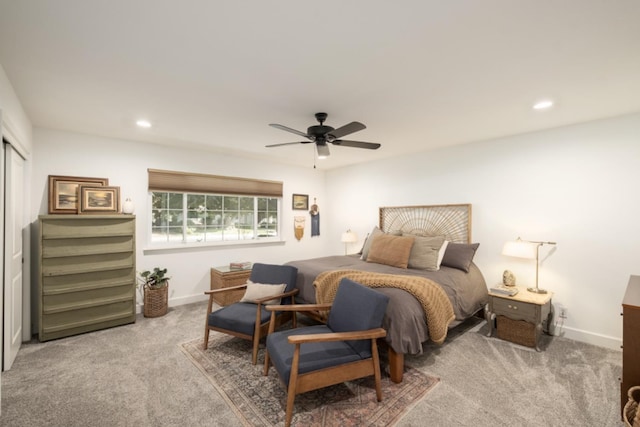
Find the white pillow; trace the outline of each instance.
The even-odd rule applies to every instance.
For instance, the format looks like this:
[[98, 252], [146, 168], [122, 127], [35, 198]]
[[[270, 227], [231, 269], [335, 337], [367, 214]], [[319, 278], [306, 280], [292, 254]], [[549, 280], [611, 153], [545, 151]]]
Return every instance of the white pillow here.
[[[247, 282], [247, 287], [244, 296], [240, 300], [240, 302], [248, 302], [255, 303], [257, 299], [278, 295], [283, 293], [287, 285], [285, 284], [265, 284], [255, 283], [249, 280]], [[263, 303], [266, 305], [272, 304], [273, 305], [280, 304], [280, 298], [276, 298]]]
[[437, 262], [437, 269], [441, 268], [440, 267], [446, 251], [449, 241], [445, 240], [442, 245], [439, 251]]

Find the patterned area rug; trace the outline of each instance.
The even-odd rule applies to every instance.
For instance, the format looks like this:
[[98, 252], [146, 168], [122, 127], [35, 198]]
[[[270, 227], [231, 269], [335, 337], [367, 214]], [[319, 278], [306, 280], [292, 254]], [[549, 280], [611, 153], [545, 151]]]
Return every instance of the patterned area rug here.
[[[270, 426], [283, 425], [285, 416], [286, 392], [273, 367], [269, 370], [269, 376], [263, 376], [264, 349], [260, 351], [257, 365], [251, 365], [251, 342], [222, 334], [212, 333], [207, 351], [202, 349], [203, 341], [199, 339], [182, 344], [182, 350], [200, 370], [228, 403], [246, 426]], [[383, 371], [382, 381], [383, 401], [377, 403], [373, 377], [362, 379], [309, 392], [296, 396], [292, 426], [392, 426], [423, 397], [439, 383], [438, 378], [428, 376], [415, 369], [406, 367], [402, 384], [394, 384]]]

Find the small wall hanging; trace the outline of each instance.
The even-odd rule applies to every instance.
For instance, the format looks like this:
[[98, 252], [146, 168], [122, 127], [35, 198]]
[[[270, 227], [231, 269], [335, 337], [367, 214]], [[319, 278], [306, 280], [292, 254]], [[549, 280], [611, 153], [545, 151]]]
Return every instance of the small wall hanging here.
[[319, 236], [320, 234], [320, 224], [319, 222], [320, 218], [319, 213], [318, 206], [316, 203], [316, 198], [314, 198], [314, 203], [311, 207], [311, 209], [309, 212], [311, 216], [311, 236]]
[[306, 218], [303, 216], [295, 216], [294, 219], [294, 233], [297, 240], [300, 241], [304, 234], [304, 230], [306, 221]]

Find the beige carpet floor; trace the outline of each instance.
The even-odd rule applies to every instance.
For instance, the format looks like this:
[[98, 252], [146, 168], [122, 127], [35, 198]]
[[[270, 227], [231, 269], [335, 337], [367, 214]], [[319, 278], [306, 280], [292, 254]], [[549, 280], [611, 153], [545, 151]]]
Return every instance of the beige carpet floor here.
[[[164, 317], [149, 319], [139, 316], [134, 324], [42, 343], [35, 341], [23, 344], [11, 370], [1, 373], [1, 403], [0, 426], [21, 427], [86, 427], [243, 426], [242, 421], [212, 384], [184, 354], [181, 344], [201, 337], [204, 329], [206, 302], [172, 307]], [[556, 426], [621, 427], [619, 378], [621, 373], [621, 352], [602, 348], [557, 337], [545, 337], [541, 352], [485, 336], [484, 321], [478, 320], [451, 333], [442, 346], [427, 344], [423, 355], [407, 357], [407, 364], [426, 375], [440, 378], [439, 384], [423, 397], [397, 422], [397, 427], [517, 426], [522, 427]]]

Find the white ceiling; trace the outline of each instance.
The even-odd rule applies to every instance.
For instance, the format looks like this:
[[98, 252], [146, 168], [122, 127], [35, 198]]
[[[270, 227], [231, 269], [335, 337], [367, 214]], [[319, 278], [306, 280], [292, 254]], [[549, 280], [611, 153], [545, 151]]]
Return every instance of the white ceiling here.
[[[315, 123], [314, 112], [328, 112], [327, 124], [337, 128], [351, 121], [362, 121], [368, 128], [344, 138], [382, 143], [378, 151], [332, 146], [330, 158], [318, 161], [318, 168], [326, 169], [445, 146], [510, 135], [640, 111], [640, 0], [415, 0], [235, 1], [190, 0], [0, 0], [0, 61], [34, 126], [185, 147], [198, 147], [312, 166], [315, 152], [310, 144], [265, 149], [266, 144], [299, 141], [301, 137], [267, 126], [274, 122], [302, 131]], [[555, 108], [542, 112], [530, 109], [534, 101], [549, 97], [556, 101]], [[138, 118], [150, 119], [154, 126], [146, 131], [135, 126]]]

